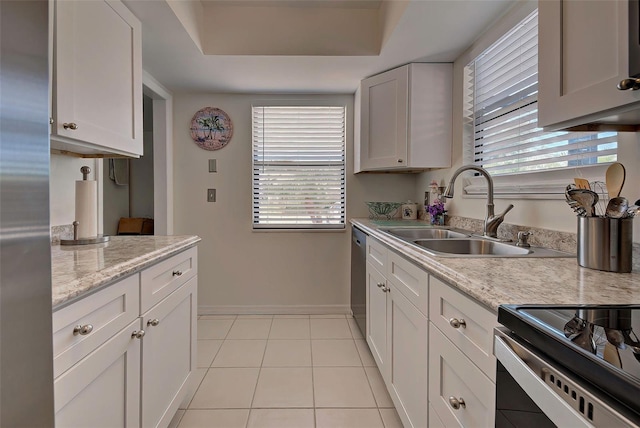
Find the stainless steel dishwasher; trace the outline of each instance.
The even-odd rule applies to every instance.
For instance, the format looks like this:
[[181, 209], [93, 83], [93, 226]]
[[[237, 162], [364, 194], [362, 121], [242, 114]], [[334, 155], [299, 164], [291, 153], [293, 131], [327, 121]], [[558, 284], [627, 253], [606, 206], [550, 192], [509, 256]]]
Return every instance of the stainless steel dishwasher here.
[[351, 260], [351, 308], [354, 318], [362, 333], [363, 337], [366, 337], [366, 241], [367, 235], [361, 230], [356, 227], [352, 227]]

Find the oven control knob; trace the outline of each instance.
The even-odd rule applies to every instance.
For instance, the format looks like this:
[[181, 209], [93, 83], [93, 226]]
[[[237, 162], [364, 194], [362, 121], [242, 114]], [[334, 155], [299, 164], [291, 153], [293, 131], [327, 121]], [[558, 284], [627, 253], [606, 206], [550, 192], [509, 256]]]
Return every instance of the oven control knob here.
[[449, 323], [453, 328], [457, 329], [463, 327], [461, 328], [466, 328], [466, 323], [464, 319], [451, 318], [449, 321]]
[[452, 396], [450, 397], [449, 398], [449, 402], [451, 406], [454, 410], [457, 410], [461, 408], [466, 408], [466, 404], [463, 398], [462, 397], [458, 398]]

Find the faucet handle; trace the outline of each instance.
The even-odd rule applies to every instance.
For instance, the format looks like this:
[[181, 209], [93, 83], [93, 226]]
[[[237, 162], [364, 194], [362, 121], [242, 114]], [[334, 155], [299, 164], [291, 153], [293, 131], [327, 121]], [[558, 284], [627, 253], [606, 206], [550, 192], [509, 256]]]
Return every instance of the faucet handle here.
[[532, 233], [531, 231], [526, 232], [524, 231], [519, 231], [517, 235], [517, 241], [516, 246], [523, 247], [527, 248], [530, 247], [528, 240]]

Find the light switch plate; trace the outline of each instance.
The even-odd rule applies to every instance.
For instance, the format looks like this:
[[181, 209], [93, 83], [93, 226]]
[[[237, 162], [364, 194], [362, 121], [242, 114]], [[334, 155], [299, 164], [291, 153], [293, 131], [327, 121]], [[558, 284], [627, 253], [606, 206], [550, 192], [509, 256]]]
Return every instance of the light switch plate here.
[[208, 160], [209, 172], [212, 173], [217, 172], [217, 160], [215, 159], [210, 159]]
[[216, 202], [216, 189], [208, 189], [207, 192], [207, 201], [210, 202]]

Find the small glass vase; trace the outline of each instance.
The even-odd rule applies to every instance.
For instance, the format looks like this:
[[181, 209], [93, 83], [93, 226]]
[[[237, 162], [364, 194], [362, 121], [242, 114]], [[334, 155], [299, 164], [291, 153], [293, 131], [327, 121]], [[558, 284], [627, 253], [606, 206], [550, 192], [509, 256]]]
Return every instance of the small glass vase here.
[[433, 225], [437, 225], [441, 226], [444, 225], [444, 214], [440, 214], [436, 215], [430, 215], [430, 224]]

